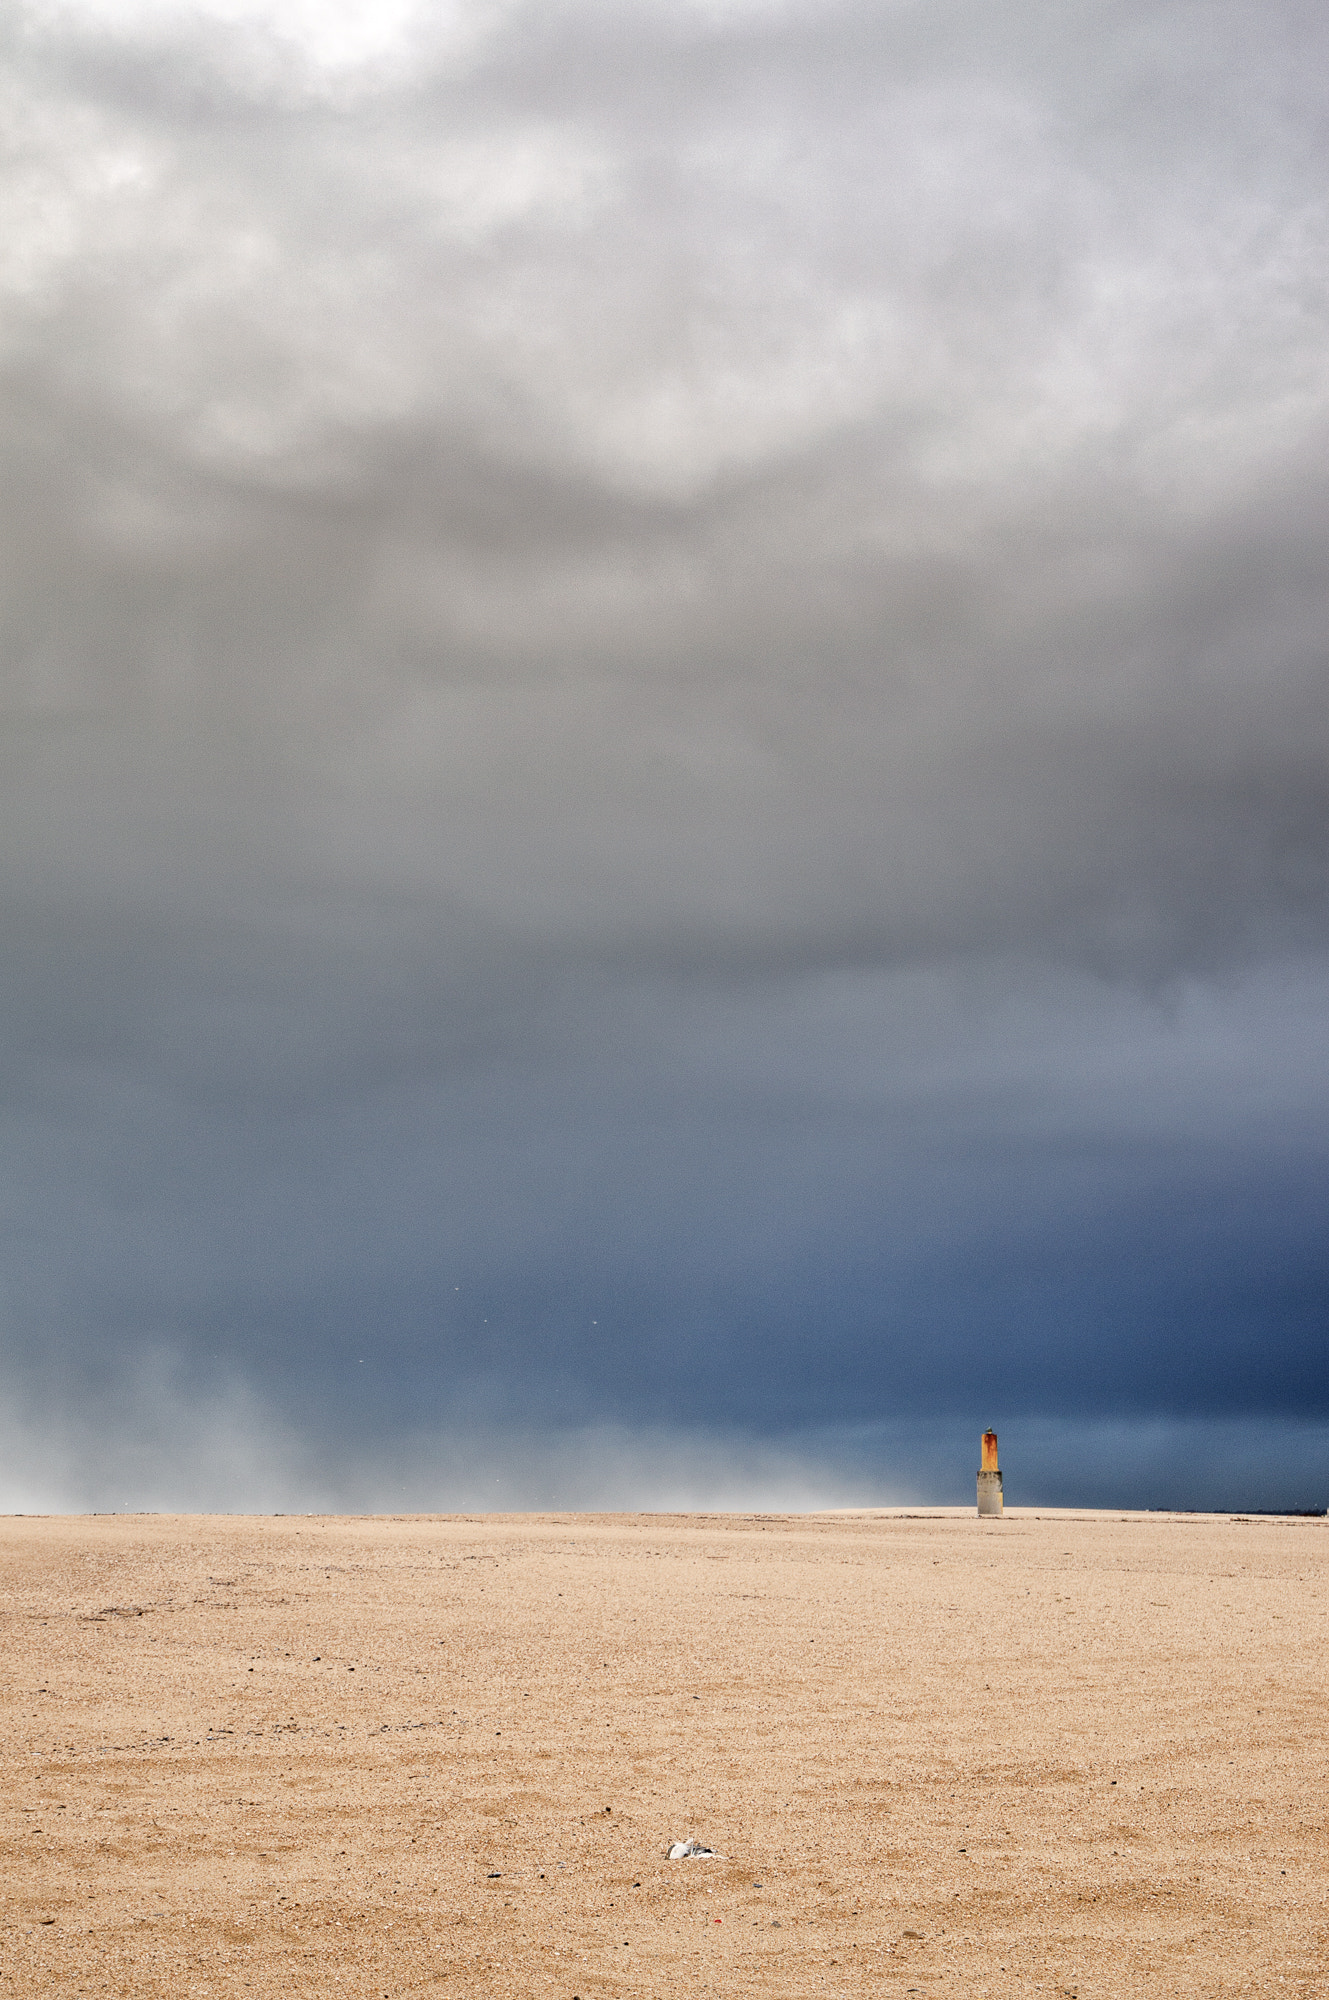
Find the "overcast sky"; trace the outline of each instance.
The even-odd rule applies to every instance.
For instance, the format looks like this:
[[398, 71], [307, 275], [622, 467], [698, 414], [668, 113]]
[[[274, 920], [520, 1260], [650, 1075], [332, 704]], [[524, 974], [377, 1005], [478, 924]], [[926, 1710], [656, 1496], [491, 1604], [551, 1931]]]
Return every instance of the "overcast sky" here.
[[1012, 1501], [1323, 1506], [1329, 1499], [1329, 219], [1329, 13], [1311, 0], [786, 0], [12, 0], [0, 26], [3, 1101], [0, 1506], [654, 1505], [972, 1498], [979, 1430], [996, 1424]]

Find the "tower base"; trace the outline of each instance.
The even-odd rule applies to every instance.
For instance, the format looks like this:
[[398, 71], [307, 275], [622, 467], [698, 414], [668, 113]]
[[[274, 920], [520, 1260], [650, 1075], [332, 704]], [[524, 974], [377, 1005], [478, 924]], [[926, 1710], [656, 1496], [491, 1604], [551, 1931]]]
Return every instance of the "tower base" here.
[[1002, 1473], [998, 1471], [980, 1471], [977, 1476], [977, 1511], [979, 1516], [1000, 1517], [1003, 1513]]

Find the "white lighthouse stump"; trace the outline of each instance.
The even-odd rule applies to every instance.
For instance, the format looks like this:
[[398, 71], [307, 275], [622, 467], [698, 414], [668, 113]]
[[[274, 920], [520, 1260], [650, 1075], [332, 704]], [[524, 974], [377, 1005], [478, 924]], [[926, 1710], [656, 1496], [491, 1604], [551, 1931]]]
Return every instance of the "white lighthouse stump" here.
[[994, 1430], [983, 1433], [981, 1444], [981, 1466], [977, 1476], [977, 1510], [979, 1517], [1001, 1517], [1003, 1513], [1003, 1499], [1002, 1476], [998, 1463], [998, 1440]]

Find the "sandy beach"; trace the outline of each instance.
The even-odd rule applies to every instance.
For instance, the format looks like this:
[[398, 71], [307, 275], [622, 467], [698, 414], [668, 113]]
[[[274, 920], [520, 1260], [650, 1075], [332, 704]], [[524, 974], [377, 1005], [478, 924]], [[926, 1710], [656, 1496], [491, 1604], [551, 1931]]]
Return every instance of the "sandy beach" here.
[[[944, 1510], [809, 1516], [553, 1516], [449, 1518], [9, 1518], [0, 1523], [5, 1758], [0, 1978], [10, 1994], [461, 1996], [1143, 1995], [1329, 1992], [1326, 1609], [1329, 1523], [1317, 1520], [1019, 1512], [993, 1523]], [[691, 1835], [724, 1858], [668, 1861], [668, 1844]]]

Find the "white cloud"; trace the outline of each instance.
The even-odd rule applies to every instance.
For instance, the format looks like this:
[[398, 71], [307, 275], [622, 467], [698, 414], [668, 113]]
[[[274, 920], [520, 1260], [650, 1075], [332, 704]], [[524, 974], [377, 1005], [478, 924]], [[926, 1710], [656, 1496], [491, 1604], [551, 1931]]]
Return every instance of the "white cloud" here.
[[21, 0], [21, 21], [31, 44], [70, 43], [178, 56], [193, 44], [206, 46], [234, 80], [261, 94], [344, 102], [402, 83], [426, 46], [434, 56], [467, 50], [496, 11], [471, 0], [346, 0]]

